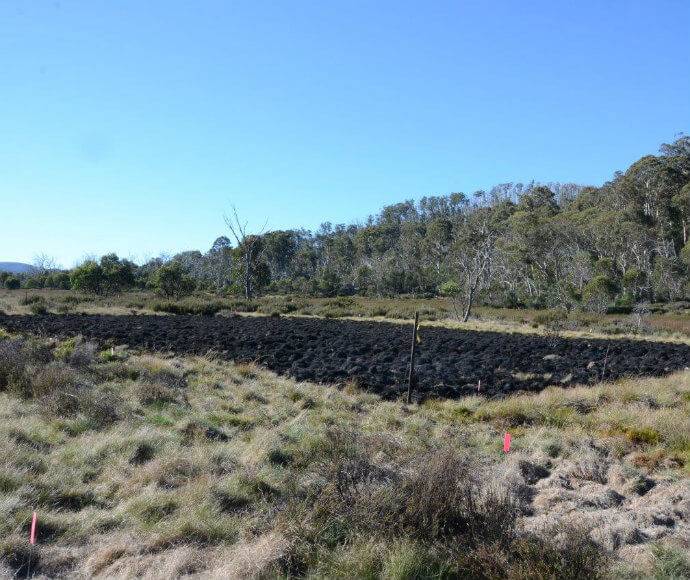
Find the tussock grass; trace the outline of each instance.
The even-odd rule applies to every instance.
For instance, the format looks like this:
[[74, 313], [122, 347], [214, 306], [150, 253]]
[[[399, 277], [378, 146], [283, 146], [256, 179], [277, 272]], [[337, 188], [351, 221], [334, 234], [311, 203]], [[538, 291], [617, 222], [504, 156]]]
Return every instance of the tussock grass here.
[[[39, 512], [39, 543], [32, 557], [37, 573], [49, 576], [174, 578], [197, 574], [206, 577], [524, 578], [530, 571], [538, 571], [538, 577], [597, 578], [609, 574], [616, 551], [598, 546], [589, 532], [595, 524], [578, 528], [566, 517], [551, 517], [541, 527], [529, 524], [534, 510], [551, 514], [553, 502], [565, 502], [556, 482], [565, 481], [578, 494], [613, 487], [642, 502], [664, 486], [680, 486], [690, 463], [690, 378], [687, 372], [660, 379], [551, 390], [501, 400], [467, 397], [458, 401], [432, 401], [410, 407], [362, 392], [353, 384], [342, 390], [280, 378], [256, 365], [234, 365], [209, 357], [164, 357], [128, 352], [126, 349], [102, 351], [79, 339], [55, 343], [0, 337], [0, 560], [9, 574], [24, 572], [29, 552], [25, 542], [32, 508]], [[530, 500], [543, 484], [550, 512]], [[514, 451], [502, 453], [502, 436], [507, 429], [513, 433]], [[664, 551], [663, 566], [681, 566]], [[659, 559], [650, 554], [649, 574]]]

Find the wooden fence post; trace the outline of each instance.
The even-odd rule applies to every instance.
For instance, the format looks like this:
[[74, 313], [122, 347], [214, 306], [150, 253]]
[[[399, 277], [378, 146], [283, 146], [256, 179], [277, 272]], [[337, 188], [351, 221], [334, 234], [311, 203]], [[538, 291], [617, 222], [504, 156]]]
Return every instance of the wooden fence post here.
[[410, 365], [409, 378], [407, 398], [407, 404], [410, 404], [412, 392], [414, 387], [415, 378], [414, 371], [414, 360], [416, 349], [418, 326], [418, 311], [415, 311], [415, 315], [412, 336], [412, 340], [410, 360]]

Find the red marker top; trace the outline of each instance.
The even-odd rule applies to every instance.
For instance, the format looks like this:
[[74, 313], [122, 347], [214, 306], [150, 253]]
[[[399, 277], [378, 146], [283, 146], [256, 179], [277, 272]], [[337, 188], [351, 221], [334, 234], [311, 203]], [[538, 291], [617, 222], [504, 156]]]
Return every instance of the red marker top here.
[[30, 538], [30, 543], [31, 545], [35, 544], [36, 534], [37, 514], [34, 510], [32, 520]]

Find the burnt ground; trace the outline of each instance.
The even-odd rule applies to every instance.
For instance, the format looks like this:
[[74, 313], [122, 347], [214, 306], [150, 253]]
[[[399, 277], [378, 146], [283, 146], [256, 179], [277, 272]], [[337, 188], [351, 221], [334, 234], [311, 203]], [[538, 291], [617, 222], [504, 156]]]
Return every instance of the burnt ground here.
[[[0, 315], [0, 328], [48, 336], [82, 336], [103, 345], [127, 345], [132, 348], [188, 354], [204, 354], [211, 350], [223, 358], [239, 362], [254, 361], [278, 373], [309, 381], [340, 384], [351, 381], [389, 397], [395, 397], [406, 388], [412, 326], [387, 323], [298, 318], [242, 317], [69, 315], [19, 316]], [[481, 379], [483, 392], [490, 395], [522, 390], [535, 391], [550, 385], [584, 384], [630, 376], [658, 376], [690, 366], [690, 346], [661, 342], [589, 339], [549, 339], [541, 336], [422, 327], [416, 362], [417, 387], [422, 396], [458, 397], [476, 390], [477, 381]]]

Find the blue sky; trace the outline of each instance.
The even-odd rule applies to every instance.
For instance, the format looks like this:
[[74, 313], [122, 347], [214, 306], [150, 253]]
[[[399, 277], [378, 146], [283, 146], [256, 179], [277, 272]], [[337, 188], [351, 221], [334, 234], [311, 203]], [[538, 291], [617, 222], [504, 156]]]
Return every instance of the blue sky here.
[[570, 181], [597, 185], [682, 131], [690, 133], [689, 1], [462, 1], [232, 2], [4, 0], [0, 7], [0, 260], [28, 261], [43, 251], [69, 266], [85, 255], [113, 251], [140, 259], [163, 252], [208, 248], [224, 230], [223, 215], [233, 203], [254, 226], [316, 228], [322, 221], [351, 222], [377, 212], [382, 205], [420, 196], [475, 190], [506, 181]]

